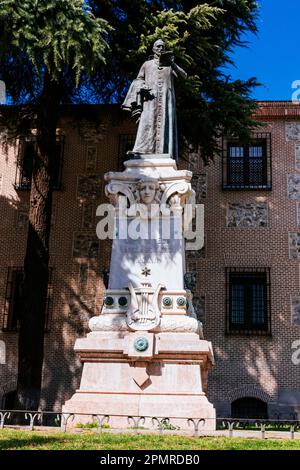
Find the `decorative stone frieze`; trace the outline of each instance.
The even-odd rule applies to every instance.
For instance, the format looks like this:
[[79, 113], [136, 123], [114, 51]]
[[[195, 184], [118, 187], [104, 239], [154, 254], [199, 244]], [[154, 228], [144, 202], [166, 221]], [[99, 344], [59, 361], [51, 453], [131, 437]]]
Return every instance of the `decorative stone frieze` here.
[[194, 171], [197, 168], [199, 159], [199, 154], [194, 152], [189, 152], [188, 155], [188, 159], [189, 163], [188, 164], [188, 168], [190, 171]]
[[97, 167], [97, 146], [95, 145], [89, 145], [88, 147], [87, 145], [86, 160], [86, 168], [87, 172], [95, 172]]
[[87, 333], [88, 327], [88, 323], [90, 319], [95, 313], [95, 300], [94, 296], [89, 299], [84, 298], [71, 294], [69, 301], [69, 312], [68, 316], [71, 324], [76, 330], [77, 336], [82, 336]]
[[29, 207], [29, 205], [27, 204], [21, 203], [18, 207], [16, 217], [16, 227], [19, 229], [23, 230], [27, 229], [28, 225]]
[[77, 189], [77, 197], [82, 200], [97, 199], [101, 197], [102, 191], [102, 182], [100, 177], [95, 175], [86, 176], [81, 174], [78, 178]]
[[[161, 204], [161, 209], [176, 208], [182, 208], [183, 205], [192, 194], [191, 183], [184, 181], [167, 183], [158, 181], [160, 179], [150, 176], [146, 176], [135, 182], [130, 183], [121, 181], [113, 181], [108, 184], [105, 189], [106, 194], [109, 198], [112, 204], [117, 205], [119, 200], [119, 196], [123, 196], [127, 197], [129, 207], [134, 207], [138, 204], [143, 204], [146, 206], [157, 204]], [[110, 174], [108, 173], [105, 178], [110, 178]]]
[[75, 234], [73, 241], [73, 257], [78, 258], [97, 258], [99, 250], [99, 239], [95, 236], [84, 234]]
[[88, 278], [89, 268], [87, 263], [81, 263], [79, 266], [79, 288], [81, 293], [86, 291], [88, 284]]
[[192, 301], [193, 303], [194, 311], [197, 317], [198, 321], [202, 322], [200, 323], [205, 323], [206, 315], [206, 309], [205, 296], [203, 295], [199, 296], [194, 296]]
[[195, 191], [196, 203], [200, 202], [201, 200], [206, 198], [207, 196], [207, 175], [203, 173], [198, 173], [200, 174], [195, 173], [197, 174], [194, 174], [191, 181], [192, 189]]
[[290, 232], [289, 235], [289, 255], [290, 259], [292, 259], [296, 260], [300, 259], [300, 232]]
[[288, 177], [288, 198], [291, 200], [300, 200], [300, 174], [289, 174]]
[[98, 123], [92, 120], [91, 121], [87, 119], [81, 119], [79, 123], [79, 133], [82, 138], [92, 144], [96, 144], [102, 141], [105, 137], [107, 130], [107, 129], [106, 125], [102, 123]]
[[195, 262], [195, 260], [204, 259], [206, 258], [206, 237], [204, 237], [204, 246], [199, 250], [186, 250], [186, 258], [187, 268], [188, 270], [192, 270], [194, 269], [190, 269], [191, 263]]
[[[26, 203], [20, 203], [17, 209], [16, 218], [16, 228], [22, 230], [26, 230], [28, 226], [29, 214], [29, 205]], [[51, 226], [55, 225], [56, 213], [56, 207], [53, 203], [52, 207], [51, 218]]]
[[189, 290], [193, 293], [195, 292], [197, 284], [197, 272], [193, 271], [195, 272], [186, 272], [184, 275], [184, 287]]
[[95, 228], [95, 210], [93, 202], [87, 202], [83, 204], [82, 209], [82, 227], [86, 229], [91, 229]]
[[298, 202], [297, 205], [297, 227], [300, 228], [300, 202]]
[[286, 123], [286, 139], [289, 141], [300, 141], [300, 123], [292, 122], [294, 123]]
[[267, 203], [229, 203], [227, 210], [227, 227], [246, 228], [254, 228], [267, 227], [268, 223], [268, 210]]
[[300, 295], [292, 295], [291, 298], [291, 324], [294, 326], [300, 326]]
[[295, 166], [296, 170], [300, 170], [300, 143], [296, 143], [295, 146]]

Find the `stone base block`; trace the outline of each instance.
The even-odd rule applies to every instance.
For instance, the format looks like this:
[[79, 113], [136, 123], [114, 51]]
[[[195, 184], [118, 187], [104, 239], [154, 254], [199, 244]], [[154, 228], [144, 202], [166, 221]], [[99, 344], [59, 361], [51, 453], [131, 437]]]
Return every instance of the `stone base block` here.
[[[177, 430], [188, 430], [193, 431], [199, 420], [199, 431], [214, 431], [216, 426], [216, 416], [214, 407], [207, 399], [205, 395], [192, 396], [188, 395], [184, 396], [172, 395], [106, 394], [88, 393], [77, 391], [73, 397], [64, 404], [62, 412], [67, 413], [82, 413], [82, 416], [76, 416], [72, 424], [74, 426], [76, 422], [86, 423], [92, 421], [92, 415], [108, 415], [109, 419], [108, 423], [112, 428], [127, 429], [136, 426], [151, 430], [159, 429], [159, 422], [163, 422], [164, 429]], [[168, 418], [169, 422], [163, 419]]]
[[[215, 409], [208, 401], [205, 395], [208, 369], [213, 365], [213, 355], [211, 345], [208, 341], [200, 339], [198, 334], [190, 332], [171, 333], [135, 332], [110, 332], [109, 338], [106, 332], [95, 331], [89, 334], [87, 338], [77, 340], [75, 348], [84, 364], [81, 379], [80, 388], [63, 407], [63, 413], [81, 414], [73, 423], [93, 420], [92, 415], [108, 415], [110, 426], [124, 429], [137, 425], [153, 430], [152, 418], [161, 419], [168, 418], [171, 422], [171, 430], [177, 428], [193, 431], [195, 426], [188, 420], [194, 420], [195, 425], [202, 419], [199, 430], [215, 430]], [[133, 347], [137, 339], [147, 341], [147, 349], [139, 351]], [[160, 424], [156, 421], [154, 429]], [[127, 417], [132, 417], [130, 423]]]

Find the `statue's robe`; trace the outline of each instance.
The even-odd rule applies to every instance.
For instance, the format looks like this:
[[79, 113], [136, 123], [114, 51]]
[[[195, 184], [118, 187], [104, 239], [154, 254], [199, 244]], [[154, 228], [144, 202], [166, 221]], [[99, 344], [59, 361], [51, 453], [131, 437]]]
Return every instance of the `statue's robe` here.
[[[178, 160], [178, 146], [175, 97], [174, 84], [174, 77], [186, 78], [186, 74], [180, 67], [175, 64], [172, 66], [161, 66], [156, 58], [144, 63], [139, 72], [137, 79], [132, 82], [122, 107], [125, 109], [133, 109], [139, 106], [141, 107], [141, 114], [135, 144], [133, 150], [134, 153], [147, 154], [170, 154], [172, 158]], [[145, 100], [139, 92], [144, 87], [149, 88], [150, 92], [145, 94]]]

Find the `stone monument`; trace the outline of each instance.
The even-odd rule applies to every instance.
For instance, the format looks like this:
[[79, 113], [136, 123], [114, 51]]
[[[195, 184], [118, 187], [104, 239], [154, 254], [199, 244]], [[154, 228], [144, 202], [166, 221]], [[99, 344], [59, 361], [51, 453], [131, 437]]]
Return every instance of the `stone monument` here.
[[76, 340], [75, 349], [84, 364], [80, 387], [73, 396], [63, 407], [63, 412], [109, 415], [111, 424], [121, 427], [128, 427], [127, 416], [151, 418], [168, 418], [182, 429], [188, 427], [188, 419], [203, 420], [203, 429], [215, 430], [215, 410], [205, 396], [208, 370], [214, 363], [211, 343], [203, 339], [202, 325], [197, 319], [193, 308], [192, 293], [184, 288], [185, 261], [184, 220], [184, 207], [194, 201], [194, 193], [191, 187], [192, 172], [185, 170], [177, 171], [177, 132], [175, 98], [173, 82], [174, 78], [185, 78], [186, 74], [174, 61], [173, 55], [165, 51], [163, 40], [157, 40], [153, 46], [154, 58], [144, 63], [137, 78], [131, 85], [123, 105], [137, 118], [139, 125], [134, 147], [129, 156], [123, 172], [110, 172], [105, 175], [106, 193], [114, 207], [114, 236], [112, 250], [109, 283], [101, 313], [89, 321], [90, 332], [86, 338]]

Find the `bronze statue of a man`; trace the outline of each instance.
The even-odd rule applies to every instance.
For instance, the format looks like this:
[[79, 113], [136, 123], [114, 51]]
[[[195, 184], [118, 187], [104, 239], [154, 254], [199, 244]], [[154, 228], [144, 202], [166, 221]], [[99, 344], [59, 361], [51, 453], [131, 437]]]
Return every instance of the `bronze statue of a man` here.
[[175, 94], [174, 87], [174, 77], [177, 78], [185, 79], [187, 75], [185, 71], [175, 64], [173, 55], [169, 52], [165, 52], [165, 43], [160, 39], [154, 43], [153, 47], [154, 57], [143, 64], [136, 79], [131, 84], [124, 102], [122, 105], [123, 109], [131, 111], [132, 115], [138, 118], [139, 124], [135, 143], [132, 154], [170, 154], [172, 158], [178, 160], [178, 147]]

